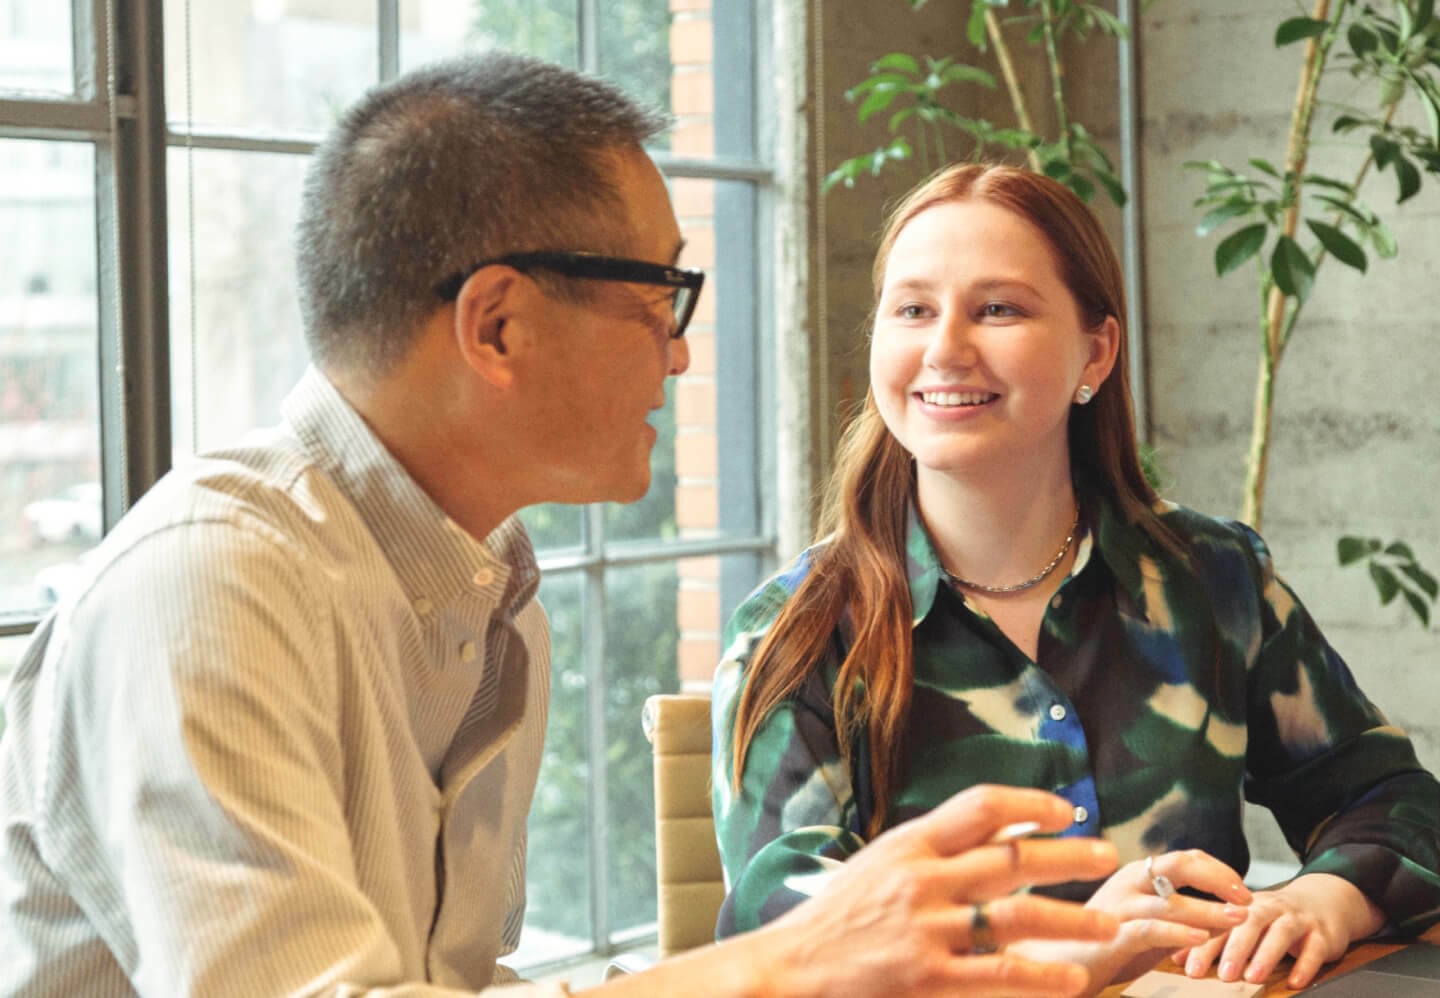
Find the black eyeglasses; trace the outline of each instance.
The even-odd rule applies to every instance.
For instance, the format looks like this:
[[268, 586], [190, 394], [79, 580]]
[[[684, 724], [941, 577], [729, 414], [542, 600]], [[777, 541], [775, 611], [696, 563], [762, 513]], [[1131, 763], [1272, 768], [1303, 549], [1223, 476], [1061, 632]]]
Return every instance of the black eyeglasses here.
[[491, 265], [509, 266], [522, 272], [534, 269], [545, 270], [565, 277], [640, 284], [670, 288], [674, 292], [671, 299], [675, 322], [671, 337], [678, 338], [683, 335], [694, 311], [705, 277], [702, 270], [675, 267], [645, 261], [607, 256], [583, 251], [536, 251], [499, 256], [474, 265], [467, 271], [454, 274], [436, 287], [437, 294], [444, 300], [454, 300], [466, 280], [478, 270]]

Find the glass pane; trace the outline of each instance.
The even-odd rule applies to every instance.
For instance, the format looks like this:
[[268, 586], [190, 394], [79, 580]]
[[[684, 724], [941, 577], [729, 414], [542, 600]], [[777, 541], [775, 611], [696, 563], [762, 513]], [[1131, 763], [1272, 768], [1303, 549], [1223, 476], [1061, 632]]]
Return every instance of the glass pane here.
[[519, 514], [529, 533], [537, 553], [567, 548], [579, 548], [583, 543], [584, 507], [552, 503], [524, 508]]
[[583, 624], [582, 573], [546, 574], [539, 595], [549, 617], [552, 639], [552, 677], [549, 721], [542, 764], [528, 825], [527, 912], [519, 950], [508, 962], [521, 966], [591, 949], [589, 834], [586, 694], [587, 688], [582, 647]]
[[650, 418], [659, 433], [652, 455], [652, 486], [639, 503], [606, 507], [606, 537], [611, 540], [712, 537], [721, 534], [754, 534], [759, 525], [757, 434], [756, 349], [754, 241], [754, 189], [747, 182], [676, 178], [670, 184], [674, 207], [687, 242], [680, 263], [706, 270], [708, 277], [686, 336], [690, 353], [689, 371], [667, 383], [667, 405]]
[[[690, 66], [671, 66], [671, 15], [668, 0], [624, 0], [606, 5], [598, 21], [598, 73], [622, 87], [629, 95], [643, 102], [665, 109], [672, 109], [672, 76], [677, 114], [700, 109], [708, 112], [710, 105], [708, 70], [697, 72]], [[657, 143], [662, 148], [669, 147], [668, 134]]]
[[43, 608], [74, 581], [82, 554], [98, 541], [101, 531], [96, 234], [93, 147], [87, 144], [35, 141], [0, 140], [0, 275], [0, 614], [24, 613]]
[[[174, 148], [169, 156], [172, 392], [176, 455], [227, 443], [251, 427], [277, 422], [280, 402], [295, 382], [309, 359], [301, 331], [294, 279], [293, 236], [306, 158], [297, 156], [204, 150], [193, 150], [193, 178], [186, 149]], [[193, 324], [191, 309], [191, 259], [195, 276]], [[192, 183], [195, 207], [192, 233], [189, 206]]]
[[70, 0], [0, 0], [0, 90], [14, 90], [47, 95], [73, 95], [75, 91], [72, 37], [72, 13]]
[[[166, 101], [170, 120], [180, 130], [189, 116], [198, 128], [241, 128], [261, 131], [322, 132], [365, 90], [378, 80], [378, 29], [375, 0], [254, 0], [250, 2], [188, 3], [171, 0], [165, 4], [166, 60]], [[185, 43], [188, 36], [191, 48], [188, 68]]]
[[606, 574], [606, 762], [609, 817], [607, 871], [609, 882], [609, 917], [612, 930], [618, 933], [654, 922], [656, 914], [652, 754], [641, 728], [641, 710], [648, 695], [679, 690], [677, 652], [680, 630], [677, 612], [683, 567], [675, 561], [615, 568]]
[[[504, 48], [574, 68], [579, 64], [577, 0], [401, 0], [401, 69], [406, 70], [431, 60], [464, 52]], [[619, 0], [630, 4], [636, 0]]]

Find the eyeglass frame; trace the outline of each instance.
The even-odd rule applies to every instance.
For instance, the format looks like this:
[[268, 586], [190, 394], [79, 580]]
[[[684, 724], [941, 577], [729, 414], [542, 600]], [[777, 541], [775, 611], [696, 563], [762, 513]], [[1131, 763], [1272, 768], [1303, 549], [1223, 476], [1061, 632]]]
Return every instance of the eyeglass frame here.
[[675, 326], [669, 337], [676, 340], [683, 336], [694, 313], [706, 276], [704, 270], [678, 267], [628, 258], [614, 257], [587, 251], [530, 251], [499, 256], [479, 262], [465, 271], [455, 273], [436, 286], [436, 294], [447, 302], [456, 299], [465, 280], [485, 267], [495, 265], [509, 266], [523, 273], [533, 269], [545, 270], [565, 277], [671, 288], [675, 290], [673, 310]]

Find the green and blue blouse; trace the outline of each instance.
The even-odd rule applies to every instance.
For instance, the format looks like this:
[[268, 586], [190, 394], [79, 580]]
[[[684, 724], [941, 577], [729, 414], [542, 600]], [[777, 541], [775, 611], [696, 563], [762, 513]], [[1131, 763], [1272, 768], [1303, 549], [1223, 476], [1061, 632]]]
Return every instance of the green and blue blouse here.
[[[1350, 880], [1386, 914], [1391, 931], [1415, 933], [1440, 919], [1440, 784], [1419, 764], [1406, 734], [1387, 723], [1273, 566], [1264, 542], [1245, 525], [1163, 503], [1159, 514], [1190, 555], [1187, 565], [1102, 503], [1092, 503], [1075, 567], [1049, 603], [1034, 662], [948, 582], [920, 518], [911, 509], [907, 567], [913, 610], [914, 692], [888, 824], [902, 823], [976, 783], [1043, 788], [1071, 801], [1075, 820], [1066, 835], [1100, 836], [1116, 844], [1122, 862], [1170, 850], [1200, 848], [1244, 872], [1250, 864], [1241, 813], [1245, 800], [1270, 808], [1306, 872], [1327, 872]], [[847, 642], [843, 624], [807, 681], [766, 719], [750, 746], [738, 794], [732, 782], [732, 719], [753, 651], [814, 564], [817, 546], [755, 591], [731, 618], [713, 690], [713, 804], [728, 894], [716, 930], [721, 938], [769, 922], [813, 893], [828, 871], [861, 848], [874, 803], [864, 738], [848, 765], [838, 749], [831, 694]], [[1054, 896], [1085, 898], [1097, 885], [1080, 883], [1042, 890]]]

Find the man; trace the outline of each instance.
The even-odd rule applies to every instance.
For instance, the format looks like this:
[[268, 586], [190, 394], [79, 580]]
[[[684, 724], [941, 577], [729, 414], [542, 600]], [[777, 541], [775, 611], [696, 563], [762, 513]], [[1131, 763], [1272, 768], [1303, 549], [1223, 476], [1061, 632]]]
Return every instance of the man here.
[[[661, 176], [640, 146], [663, 125], [606, 84], [516, 56], [490, 55], [428, 67], [369, 94], [317, 152], [306, 186], [297, 247], [302, 309], [314, 364], [285, 403], [283, 423], [171, 472], [144, 497], [100, 546], [93, 578], [43, 623], [10, 685], [0, 763], [5, 826], [0, 861], [0, 994], [461, 994], [515, 979], [496, 959], [515, 947], [524, 911], [524, 829], [545, 730], [549, 649], [532, 550], [513, 513], [534, 502], [634, 501], [649, 487], [650, 411], [662, 406], [664, 380], [689, 364], [683, 331], [702, 277], [673, 267], [682, 242]], [[1005, 896], [1024, 883], [1103, 876], [1115, 863], [1109, 846], [1074, 840], [981, 846], [1003, 824], [1028, 820], [1055, 831], [1069, 824], [1067, 805], [1042, 793], [982, 789], [875, 842], [817, 900], [767, 929], [608, 986], [616, 994], [899, 994], [966, 982], [971, 993], [1058, 994], [1084, 986], [1083, 970], [969, 953], [1022, 936], [1104, 938], [1115, 931], [1108, 918], [1045, 899]]]

